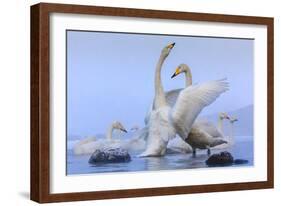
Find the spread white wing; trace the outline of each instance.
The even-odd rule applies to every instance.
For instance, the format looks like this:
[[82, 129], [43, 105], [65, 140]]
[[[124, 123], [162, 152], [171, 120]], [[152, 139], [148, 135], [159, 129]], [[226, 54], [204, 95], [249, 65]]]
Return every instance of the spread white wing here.
[[180, 93], [183, 89], [174, 89], [176, 90], [171, 90], [165, 93], [166, 99], [167, 102], [170, 107], [173, 107], [175, 104]]
[[219, 96], [219, 95], [228, 90], [228, 83], [224, 80], [217, 80], [215, 81], [211, 81], [207, 82], [197, 85], [190, 86], [181, 91], [178, 97], [175, 105], [172, 109], [170, 114], [170, 118], [173, 125], [179, 135], [185, 140], [188, 136], [191, 127], [197, 117], [203, 108], [207, 106], [216, 100]]

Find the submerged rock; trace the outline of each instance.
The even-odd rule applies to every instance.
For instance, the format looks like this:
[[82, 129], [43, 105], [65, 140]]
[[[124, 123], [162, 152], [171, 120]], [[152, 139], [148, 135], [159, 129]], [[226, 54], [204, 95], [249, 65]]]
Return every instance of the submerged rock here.
[[248, 163], [248, 160], [242, 159], [235, 159], [234, 162], [234, 164], [244, 164]]
[[131, 157], [127, 150], [120, 148], [110, 148], [112, 149], [97, 150], [92, 154], [88, 162], [88, 163], [92, 164], [103, 163], [116, 163], [127, 162], [131, 161]]
[[209, 166], [223, 166], [232, 165], [234, 162], [233, 156], [229, 152], [225, 151], [217, 154], [215, 154], [211, 155], [206, 161], [206, 164]]

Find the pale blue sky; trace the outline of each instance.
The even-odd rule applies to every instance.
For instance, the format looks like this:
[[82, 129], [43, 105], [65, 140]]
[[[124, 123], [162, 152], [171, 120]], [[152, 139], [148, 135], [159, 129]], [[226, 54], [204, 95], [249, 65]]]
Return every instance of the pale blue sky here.
[[148, 106], [152, 101], [154, 93], [154, 78], [155, 66], [158, 60], [161, 49], [169, 43], [176, 42], [175, 46], [163, 65], [162, 78], [165, 91], [184, 87], [184, 75], [179, 76], [174, 79], [170, 78], [178, 64], [183, 63], [188, 64], [192, 70], [193, 82], [198, 83], [206, 81], [227, 78], [230, 84], [230, 90], [224, 94], [214, 103], [204, 109], [202, 115], [216, 113], [220, 111], [232, 111], [253, 103], [253, 40], [176, 36], [150, 35], [92, 32], [74, 31], [67, 31], [67, 38], [67, 107], [68, 135], [92, 135], [105, 132], [112, 121], [117, 120], [121, 121], [127, 129], [136, 124], [142, 126], [144, 117]]

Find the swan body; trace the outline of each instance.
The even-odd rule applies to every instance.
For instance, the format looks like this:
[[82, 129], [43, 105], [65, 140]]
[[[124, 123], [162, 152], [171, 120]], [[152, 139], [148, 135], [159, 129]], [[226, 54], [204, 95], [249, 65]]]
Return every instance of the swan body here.
[[86, 144], [90, 142], [96, 141], [98, 139], [94, 136], [88, 136], [90, 137], [85, 137], [87, 138], [83, 139], [77, 143], [77, 145], [81, 145]]
[[91, 154], [98, 149], [105, 148], [107, 144], [106, 145], [106, 140], [102, 139], [98, 139], [98, 140], [93, 141], [83, 144], [79, 144], [78, 142], [78, 144], [74, 146], [73, 151], [75, 155], [82, 155]]
[[85, 152], [89, 150], [87, 149], [89, 145], [93, 142], [97, 141], [96, 137], [92, 136], [90, 137], [88, 137], [79, 141], [79, 142], [74, 145], [73, 149], [74, 153], [78, 155], [78, 154], [82, 154], [87, 153]]
[[227, 143], [224, 139], [220, 138], [214, 138], [207, 133], [199, 127], [196, 126], [192, 127], [192, 135], [189, 136], [186, 141], [188, 144], [192, 145], [193, 148], [203, 149], [207, 149], [222, 144]]
[[172, 47], [168, 46], [162, 50], [155, 72], [155, 96], [152, 110], [150, 113], [148, 120], [148, 126], [149, 130], [148, 134], [146, 150], [139, 157], [156, 156], [160, 156], [165, 154], [168, 141], [177, 134], [186, 142], [188, 135], [195, 120], [203, 108], [215, 101], [220, 95], [228, 89], [228, 83], [223, 80], [212, 81], [203, 83], [199, 85], [190, 86], [182, 90], [179, 94], [173, 108], [167, 102], [161, 80], [161, 68], [165, 59], [168, 55]]
[[169, 113], [170, 109], [166, 106], [157, 110], [153, 110], [151, 113], [150, 120], [148, 124], [148, 135], [146, 144], [147, 146], [145, 152], [144, 152], [139, 156], [141, 157], [156, 156], [162, 156], [165, 154], [168, 142], [171, 138], [175, 137], [176, 134], [174, 129], [171, 125], [169, 121]]
[[196, 152], [197, 147], [199, 149], [207, 149], [208, 153], [209, 155], [210, 153], [210, 148], [220, 145], [228, 143], [225, 139], [219, 137], [215, 138], [210, 135], [205, 131], [200, 128], [200, 126], [198, 126], [194, 125], [191, 130], [189, 135], [186, 141], [189, 145], [191, 145], [194, 156]]
[[79, 142], [75, 145], [74, 146], [73, 150], [75, 155], [91, 154], [95, 151], [99, 149], [113, 148], [122, 147], [123, 143], [124, 142], [119, 139], [114, 139], [112, 138], [113, 132], [115, 129], [123, 132], [127, 132], [123, 125], [120, 122], [116, 121], [115, 120], [110, 126], [107, 132], [107, 133], [106, 137], [101, 139], [97, 139], [94, 137], [84, 139]]

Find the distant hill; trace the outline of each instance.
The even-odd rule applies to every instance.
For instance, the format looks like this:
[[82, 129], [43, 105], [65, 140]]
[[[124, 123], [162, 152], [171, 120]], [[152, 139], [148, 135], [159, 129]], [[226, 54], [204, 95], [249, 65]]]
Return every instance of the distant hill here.
[[[253, 134], [253, 105], [249, 105], [247, 106], [234, 111], [224, 111], [229, 115], [238, 118], [238, 122], [235, 122], [235, 135], [241, 136], [243, 135], [247, 136], [248, 135], [252, 136]], [[205, 119], [207, 119], [217, 124], [218, 118], [218, 114], [211, 114], [213, 115], [203, 116], [201, 117]], [[229, 124], [226, 120], [224, 123], [224, 129], [226, 134], [229, 134], [229, 128], [230, 130]]]

